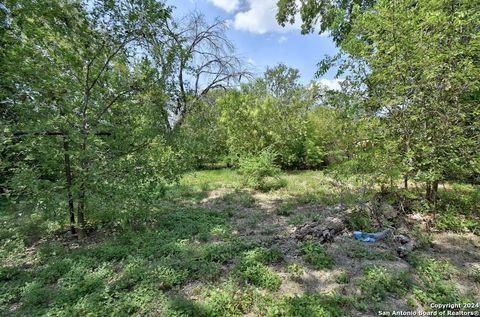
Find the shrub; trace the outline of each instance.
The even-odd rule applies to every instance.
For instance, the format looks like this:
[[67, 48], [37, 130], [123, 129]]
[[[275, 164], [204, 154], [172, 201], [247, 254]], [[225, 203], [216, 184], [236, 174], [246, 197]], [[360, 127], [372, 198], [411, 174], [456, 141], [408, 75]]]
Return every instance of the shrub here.
[[371, 231], [373, 230], [373, 225], [372, 220], [367, 210], [362, 208], [355, 208], [348, 216], [346, 220], [347, 221], [347, 225], [350, 230]]
[[319, 243], [310, 241], [305, 241], [300, 244], [300, 250], [306, 262], [312, 265], [317, 269], [331, 269], [334, 263], [334, 260]]
[[256, 189], [264, 190], [277, 189], [286, 186], [286, 182], [280, 177], [281, 171], [279, 167], [275, 164], [275, 160], [277, 153], [270, 148], [266, 148], [257, 155], [252, 155], [246, 156], [240, 159], [238, 172], [242, 177], [242, 185]]

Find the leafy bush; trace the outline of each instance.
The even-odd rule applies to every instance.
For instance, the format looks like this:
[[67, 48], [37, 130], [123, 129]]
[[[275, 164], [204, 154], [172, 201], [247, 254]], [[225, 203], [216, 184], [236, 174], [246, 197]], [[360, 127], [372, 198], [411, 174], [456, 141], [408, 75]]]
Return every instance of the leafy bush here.
[[[286, 78], [278, 73], [270, 78], [271, 72], [267, 71], [264, 78], [259, 78], [250, 84], [242, 85], [241, 90], [229, 91], [217, 100], [216, 104], [219, 108], [221, 114], [217, 122], [220, 127], [220, 131], [225, 131], [225, 141], [230, 161], [236, 163], [239, 155], [246, 153], [257, 153], [260, 148], [273, 147], [278, 154], [277, 163], [284, 168], [294, 168], [305, 167], [305, 147], [304, 143], [307, 132], [307, 109], [315, 102], [309, 88], [300, 86], [294, 77]], [[316, 163], [317, 151], [316, 143], [310, 145], [308, 156]], [[283, 93], [274, 93], [267, 87], [276, 86], [291, 86]], [[317, 134], [310, 134], [310, 138], [314, 141]], [[215, 127], [207, 126], [208, 130], [215, 130]], [[276, 67], [273, 72], [282, 69]]]
[[257, 155], [249, 155], [242, 158], [239, 163], [239, 174], [242, 175], [242, 185], [256, 189], [267, 190], [280, 188], [286, 186], [286, 182], [280, 177], [281, 171], [279, 167], [275, 164], [275, 160], [277, 153], [270, 148], [266, 148]]
[[327, 252], [322, 246], [322, 245], [316, 242], [309, 241], [305, 241], [300, 244], [300, 251], [303, 256], [304, 260], [308, 263], [312, 265], [317, 269], [331, 269], [334, 263], [334, 260]]
[[346, 141], [343, 140], [341, 128], [341, 120], [342, 110], [329, 108], [324, 106], [316, 107], [307, 114], [307, 119], [305, 127], [306, 131], [305, 139], [303, 144], [305, 155], [305, 165], [310, 168], [317, 168], [339, 160], [338, 148]]
[[348, 215], [346, 220], [347, 226], [350, 230], [371, 231], [372, 231], [373, 227], [373, 223], [371, 218], [367, 210], [363, 208], [356, 208]]

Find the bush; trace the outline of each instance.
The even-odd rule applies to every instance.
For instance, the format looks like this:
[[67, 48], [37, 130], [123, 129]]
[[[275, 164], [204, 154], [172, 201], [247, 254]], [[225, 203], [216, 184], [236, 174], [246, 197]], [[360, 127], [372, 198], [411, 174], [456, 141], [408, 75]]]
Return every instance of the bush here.
[[256, 189], [267, 190], [280, 188], [286, 186], [286, 182], [280, 177], [281, 173], [281, 169], [275, 164], [277, 153], [270, 148], [266, 148], [257, 155], [252, 155], [246, 156], [240, 159], [238, 172], [242, 177], [242, 185]]
[[334, 259], [328, 254], [320, 244], [315, 242], [310, 241], [306, 241], [300, 244], [300, 250], [306, 262], [312, 265], [317, 269], [331, 269], [334, 263]]
[[373, 230], [373, 223], [369, 213], [366, 209], [360, 208], [355, 208], [347, 217], [346, 222], [347, 220], [347, 227], [351, 230], [357, 230], [369, 232]]

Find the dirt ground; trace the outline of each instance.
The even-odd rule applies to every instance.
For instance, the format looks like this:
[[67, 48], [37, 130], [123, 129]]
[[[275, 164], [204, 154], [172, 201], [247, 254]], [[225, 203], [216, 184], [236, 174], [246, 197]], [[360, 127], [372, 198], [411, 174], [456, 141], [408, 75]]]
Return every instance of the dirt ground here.
[[[289, 216], [278, 215], [277, 210], [287, 200], [280, 195], [247, 191], [239, 193], [232, 189], [222, 188], [210, 191], [207, 197], [200, 201], [202, 206], [217, 212], [233, 211], [232, 223], [235, 233], [242, 238], [259, 242], [266, 247], [280, 250], [285, 256], [288, 263], [301, 263], [306, 269], [300, 276], [287, 272], [283, 266], [271, 265], [270, 269], [278, 273], [282, 280], [280, 293], [295, 296], [313, 292], [328, 293], [334, 292], [345, 295], [361, 293], [355, 282], [360, 279], [365, 267], [383, 267], [399, 272], [414, 271], [413, 267], [405, 258], [398, 255], [397, 250], [399, 244], [390, 237], [373, 243], [356, 241], [351, 230], [345, 229], [333, 238], [333, 242], [323, 244], [335, 260], [334, 269], [324, 270], [317, 270], [304, 263], [297, 247], [298, 240], [296, 232], [301, 225], [295, 222], [295, 218], [300, 219], [310, 219], [321, 224], [328, 217], [345, 218], [352, 209], [342, 204], [327, 205], [314, 202], [290, 206]], [[415, 254], [442, 260], [447, 260], [454, 266], [455, 272], [451, 277], [451, 283], [457, 285], [462, 294], [477, 294], [476, 299], [480, 301], [480, 285], [471, 278], [472, 272], [480, 267], [480, 236], [470, 233], [461, 233], [437, 232], [429, 228], [432, 217], [419, 214], [409, 214], [404, 225], [418, 226], [429, 238], [429, 245], [415, 248]], [[390, 310], [405, 311], [412, 310], [411, 304], [407, 303], [407, 298], [392, 298], [387, 299], [381, 306]], [[338, 275], [347, 273], [350, 283], [342, 284], [337, 281]], [[183, 290], [195, 300], [194, 290], [196, 285], [189, 285]], [[412, 236], [405, 227], [393, 230], [395, 234], [401, 233]], [[364, 312], [354, 312], [353, 316], [370, 316]], [[421, 309], [422, 305], [417, 300], [416, 304]]]

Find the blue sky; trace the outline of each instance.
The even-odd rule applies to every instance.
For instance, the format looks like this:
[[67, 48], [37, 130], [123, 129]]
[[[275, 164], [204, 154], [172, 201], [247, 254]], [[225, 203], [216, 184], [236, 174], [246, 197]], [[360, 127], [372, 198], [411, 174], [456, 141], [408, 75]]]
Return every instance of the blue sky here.
[[235, 44], [237, 52], [260, 74], [264, 71], [267, 66], [273, 66], [281, 62], [300, 70], [302, 83], [307, 83], [315, 79], [332, 88], [338, 88], [338, 80], [334, 80], [334, 71], [330, 71], [321, 79], [314, 78], [318, 63], [325, 54], [335, 54], [337, 49], [331, 39], [327, 36], [315, 34], [305, 35], [300, 35], [300, 26], [298, 22], [285, 28], [278, 25], [275, 19], [276, 9], [276, 0], [167, 0], [168, 4], [176, 7], [173, 15], [180, 17], [195, 9], [203, 13], [212, 21], [217, 17], [228, 21], [230, 27], [228, 33], [230, 40]]

